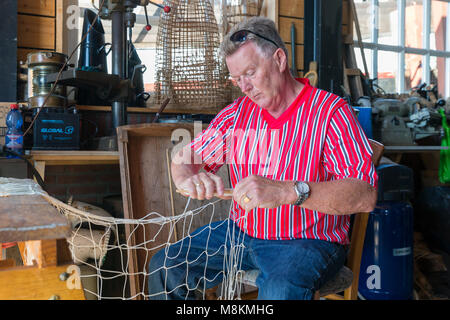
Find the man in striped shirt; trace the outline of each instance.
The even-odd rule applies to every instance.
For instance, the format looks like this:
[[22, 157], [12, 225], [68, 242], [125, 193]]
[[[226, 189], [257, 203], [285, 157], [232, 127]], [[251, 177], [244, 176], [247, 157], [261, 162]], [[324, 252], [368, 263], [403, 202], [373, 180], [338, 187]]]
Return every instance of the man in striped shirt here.
[[[204, 131], [172, 160], [172, 174], [175, 185], [194, 199], [211, 199], [214, 194], [224, 197], [224, 185], [222, 179], [214, 173], [223, 165], [228, 165], [233, 189], [233, 204], [230, 217], [245, 235], [242, 269], [260, 269], [256, 282], [259, 288], [258, 299], [311, 299], [320, 286], [333, 277], [344, 264], [351, 213], [372, 211], [375, 205], [377, 176], [371, 160], [372, 150], [351, 108], [338, 96], [310, 86], [306, 79], [295, 79], [291, 76], [287, 60], [287, 50], [272, 21], [266, 18], [257, 17], [236, 25], [224, 39], [221, 49], [231, 76], [245, 95], [221, 111]], [[225, 242], [225, 234], [218, 227], [211, 234], [208, 244]], [[190, 284], [183, 288], [178, 288], [170, 298], [188, 297]], [[168, 272], [167, 278], [186, 277], [186, 267], [184, 273]], [[156, 277], [150, 275], [149, 288], [158, 288]], [[191, 269], [192, 284], [202, 278]], [[205, 243], [200, 229], [198, 244], [199, 251]], [[153, 258], [150, 268], [156, 270], [159, 258]], [[207, 268], [214, 269], [214, 263], [210, 257]], [[218, 259], [217, 269], [224, 263]]]

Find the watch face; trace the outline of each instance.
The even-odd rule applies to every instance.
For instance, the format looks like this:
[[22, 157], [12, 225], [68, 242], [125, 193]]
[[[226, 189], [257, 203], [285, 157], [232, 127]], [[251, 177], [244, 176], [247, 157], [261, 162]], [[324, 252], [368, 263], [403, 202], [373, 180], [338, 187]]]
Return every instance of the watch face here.
[[309, 185], [303, 182], [301, 182], [297, 185], [299, 186], [299, 191], [303, 194], [307, 194], [309, 191]]
[[298, 197], [297, 201], [296, 201], [295, 205], [301, 205], [309, 196], [310, 189], [308, 184], [304, 182], [300, 182], [300, 181], [295, 183], [295, 187]]

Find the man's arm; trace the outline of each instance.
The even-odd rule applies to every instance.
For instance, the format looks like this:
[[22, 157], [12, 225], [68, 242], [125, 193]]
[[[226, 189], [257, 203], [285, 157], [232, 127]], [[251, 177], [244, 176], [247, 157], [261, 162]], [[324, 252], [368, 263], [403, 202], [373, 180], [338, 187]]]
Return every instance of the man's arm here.
[[[323, 182], [307, 182], [310, 187], [311, 192], [309, 197], [301, 206], [308, 209], [329, 214], [338, 215], [352, 214], [359, 212], [369, 212], [374, 209], [377, 199], [377, 193], [376, 189], [366, 182], [358, 179], [350, 178]], [[234, 199], [247, 211], [257, 207], [272, 208], [285, 204], [294, 204], [297, 199], [297, 195], [294, 189], [294, 181], [276, 181], [258, 176], [249, 176], [241, 181], [236, 187], [233, 194]]]
[[374, 210], [377, 200], [377, 190], [372, 186], [366, 182], [358, 179], [350, 178], [345, 179], [325, 182], [309, 183], [311, 190], [311, 196], [303, 203], [303, 207], [327, 213], [340, 215], [343, 214], [350, 214], [360, 212], [370, 212]]
[[[324, 213], [336, 215], [349, 214], [360, 212], [369, 212], [374, 209], [377, 198], [377, 193], [376, 189], [363, 180], [351, 178], [323, 182], [307, 182], [311, 190], [309, 198], [303, 203], [302, 207]], [[214, 192], [222, 196], [224, 192], [224, 183], [220, 177], [211, 173], [202, 170], [203, 166], [199, 158], [188, 145], [173, 157], [171, 167], [172, 177], [176, 187], [193, 198], [201, 200], [213, 198]], [[233, 197], [242, 207], [248, 211], [256, 207], [271, 208], [286, 204], [293, 204], [297, 199], [297, 195], [294, 189], [294, 181], [277, 181], [259, 176], [250, 176], [240, 181], [233, 192]]]

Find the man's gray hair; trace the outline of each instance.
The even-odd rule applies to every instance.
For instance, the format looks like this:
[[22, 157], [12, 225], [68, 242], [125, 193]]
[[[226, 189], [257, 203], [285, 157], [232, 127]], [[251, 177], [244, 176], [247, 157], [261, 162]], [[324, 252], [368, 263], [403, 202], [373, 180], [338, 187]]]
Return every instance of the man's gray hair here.
[[240, 43], [231, 41], [230, 38], [235, 32], [242, 30], [248, 30], [254, 32], [275, 42], [285, 53], [288, 57], [288, 53], [286, 47], [277, 30], [274, 22], [268, 18], [258, 16], [247, 19], [233, 26], [224, 38], [220, 46], [220, 56], [224, 59], [237, 51], [241, 45], [248, 41], [253, 41], [261, 50], [266, 56], [272, 55], [277, 49], [274, 44], [252, 33], [248, 33], [246, 41]]

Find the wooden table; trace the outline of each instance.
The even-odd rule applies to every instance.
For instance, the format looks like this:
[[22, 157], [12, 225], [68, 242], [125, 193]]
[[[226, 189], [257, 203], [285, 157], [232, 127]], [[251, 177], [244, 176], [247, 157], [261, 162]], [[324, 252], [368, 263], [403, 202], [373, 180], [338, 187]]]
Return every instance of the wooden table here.
[[11, 242], [36, 240], [65, 238], [71, 234], [71, 227], [67, 219], [62, 215], [46, 200], [40, 195], [18, 195], [10, 196], [0, 197], [0, 243]]

